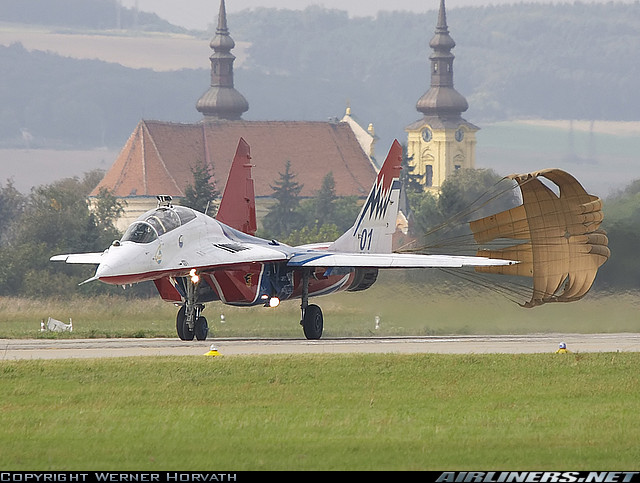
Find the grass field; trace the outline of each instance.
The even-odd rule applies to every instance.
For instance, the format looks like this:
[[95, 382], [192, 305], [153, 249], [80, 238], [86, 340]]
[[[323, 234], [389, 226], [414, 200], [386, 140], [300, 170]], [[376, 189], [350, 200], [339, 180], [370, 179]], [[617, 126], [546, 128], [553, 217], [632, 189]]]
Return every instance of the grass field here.
[[[640, 353], [599, 353], [595, 354], [475, 355], [329, 355], [129, 358], [96, 360], [0, 361], [0, 467], [9, 470], [281, 470], [338, 469], [349, 470], [492, 469], [638, 469], [640, 465]], [[389, 274], [368, 291], [313, 299], [325, 310], [325, 336], [480, 334], [552, 332], [638, 332], [639, 293], [609, 295], [594, 293], [576, 304], [551, 304], [528, 311], [498, 295], [452, 283], [412, 282], [397, 274]], [[69, 300], [35, 300], [0, 297], [0, 337], [175, 337], [175, 307], [156, 298], [142, 301], [116, 297], [73, 298]], [[273, 309], [258, 307], [248, 309], [209, 304], [205, 312], [217, 337], [302, 337], [297, 300]], [[40, 320], [49, 316], [74, 323], [74, 333], [40, 333]], [[380, 317], [380, 328], [375, 330], [375, 317]]]
[[[640, 332], [640, 323], [637, 316], [640, 299], [640, 293], [608, 294], [593, 292], [579, 302], [566, 304], [550, 304], [532, 309], [524, 309], [501, 295], [466, 284], [408, 281], [402, 273], [385, 273], [371, 289], [360, 293], [343, 293], [311, 299], [322, 307], [325, 317], [325, 336], [330, 337], [342, 336], [482, 334], [518, 334], [560, 332], [565, 333]], [[130, 300], [123, 297], [108, 297], [35, 300], [0, 297], [0, 338], [59, 337], [175, 337], [176, 307], [155, 297], [147, 300]], [[275, 309], [261, 307], [243, 308], [226, 306], [220, 303], [207, 304], [204, 314], [208, 319], [214, 337], [301, 337], [299, 300], [284, 302]], [[40, 333], [40, 322], [50, 316], [67, 323], [71, 317], [74, 327], [73, 334]], [[379, 329], [375, 329], [375, 317], [380, 319]]]
[[640, 353], [594, 354], [480, 355], [318, 355], [235, 357], [130, 358], [101, 360], [1, 361], [0, 467], [6, 470], [333, 470], [510, 469], [514, 470], [569, 469], [608, 470], [613, 468], [640, 469], [640, 375]]

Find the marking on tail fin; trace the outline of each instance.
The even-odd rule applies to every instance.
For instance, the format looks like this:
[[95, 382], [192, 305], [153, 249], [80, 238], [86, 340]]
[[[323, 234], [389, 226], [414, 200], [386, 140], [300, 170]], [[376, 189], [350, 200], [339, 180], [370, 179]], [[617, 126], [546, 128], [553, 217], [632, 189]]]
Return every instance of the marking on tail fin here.
[[369, 220], [373, 219], [378, 220], [385, 218], [393, 189], [399, 188], [399, 183], [389, 183], [389, 187], [381, 186], [376, 182], [368, 197], [354, 230], [353, 234], [357, 233], [363, 221], [367, 215]]
[[354, 227], [353, 235], [357, 233], [364, 219], [368, 214], [368, 220], [374, 219], [377, 220], [384, 219], [390, 202], [392, 191], [400, 188], [399, 174], [401, 169], [402, 153], [402, 148], [398, 141], [395, 140], [379, 173], [372, 188], [358, 220]]

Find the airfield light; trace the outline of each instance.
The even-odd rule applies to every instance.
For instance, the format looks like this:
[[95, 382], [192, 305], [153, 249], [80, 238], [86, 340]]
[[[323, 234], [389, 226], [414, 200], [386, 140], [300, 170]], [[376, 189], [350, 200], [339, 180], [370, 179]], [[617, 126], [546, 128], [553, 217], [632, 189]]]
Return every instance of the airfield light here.
[[273, 307], [277, 307], [280, 303], [280, 302], [279, 298], [275, 297], [271, 297], [269, 301], [269, 306], [273, 308]]
[[200, 280], [200, 278], [198, 274], [196, 273], [196, 269], [192, 269], [190, 272], [190, 277], [193, 284], [197, 284]]

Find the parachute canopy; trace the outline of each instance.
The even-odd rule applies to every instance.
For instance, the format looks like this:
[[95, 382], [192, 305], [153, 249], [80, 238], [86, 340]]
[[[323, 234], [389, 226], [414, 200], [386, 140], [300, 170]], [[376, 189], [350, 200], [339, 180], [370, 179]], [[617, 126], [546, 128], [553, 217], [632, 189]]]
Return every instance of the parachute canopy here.
[[[549, 302], [566, 302], [578, 300], [588, 292], [594, 281], [598, 269], [610, 256], [607, 235], [599, 228], [603, 218], [601, 199], [587, 193], [574, 177], [560, 169], [549, 169], [526, 174], [515, 174], [507, 177], [517, 182], [523, 200], [520, 206], [470, 222], [470, 227], [476, 242], [483, 246], [492, 242], [509, 240], [515, 244], [504, 248], [492, 249], [480, 248], [476, 254], [487, 257], [515, 260], [521, 262], [513, 265], [475, 268], [478, 272], [531, 277], [533, 281], [533, 291], [531, 300], [521, 305], [528, 307], [533, 307]], [[540, 179], [545, 178], [559, 187], [559, 196]]]

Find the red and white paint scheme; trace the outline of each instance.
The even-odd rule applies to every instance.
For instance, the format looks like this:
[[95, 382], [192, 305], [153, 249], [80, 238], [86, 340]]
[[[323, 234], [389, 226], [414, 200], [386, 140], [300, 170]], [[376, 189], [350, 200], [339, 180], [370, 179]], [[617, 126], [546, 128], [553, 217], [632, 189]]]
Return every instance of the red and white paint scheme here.
[[95, 276], [88, 280], [122, 285], [146, 281], [154, 282], [162, 298], [180, 305], [176, 321], [177, 333], [182, 340], [205, 340], [209, 331], [206, 318], [201, 315], [205, 303], [216, 301], [239, 306], [263, 305], [273, 308], [286, 299], [301, 299], [301, 324], [307, 339], [319, 339], [323, 331], [323, 316], [319, 307], [308, 303], [309, 298], [342, 290], [359, 291], [369, 288], [376, 280], [379, 269], [507, 265], [513, 261], [469, 256], [402, 254], [392, 253], [392, 236], [396, 228], [400, 187], [401, 145], [395, 141], [353, 226], [334, 242], [294, 247], [254, 236], [257, 229], [251, 159], [249, 145], [240, 138], [216, 219], [186, 207], [172, 206], [170, 197], [159, 196], [159, 207], [145, 213], [128, 228], [121, 240], [115, 242], [102, 253], [55, 255], [51, 261], [98, 264]]

